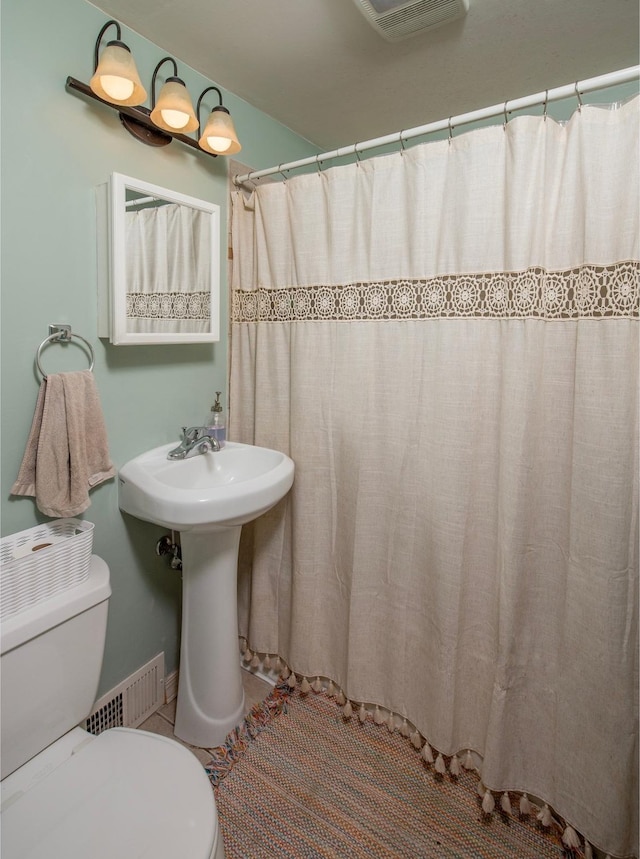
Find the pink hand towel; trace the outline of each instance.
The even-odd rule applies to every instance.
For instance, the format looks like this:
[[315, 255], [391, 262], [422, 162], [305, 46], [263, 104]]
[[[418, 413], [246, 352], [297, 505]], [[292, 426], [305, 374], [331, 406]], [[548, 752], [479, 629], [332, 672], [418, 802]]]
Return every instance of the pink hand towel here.
[[105, 424], [93, 373], [87, 370], [82, 371], [50, 375], [41, 383], [32, 424], [19, 474], [11, 490], [13, 495], [35, 496], [37, 508], [49, 517], [73, 517], [90, 507], [89, 489], [116, 475], [109, 456]]

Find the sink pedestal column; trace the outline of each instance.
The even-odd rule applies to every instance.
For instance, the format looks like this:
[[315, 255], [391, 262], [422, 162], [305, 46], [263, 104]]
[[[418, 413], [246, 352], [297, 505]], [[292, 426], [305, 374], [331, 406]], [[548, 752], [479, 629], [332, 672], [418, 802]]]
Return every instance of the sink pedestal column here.
[[237, 562], [241, 525], [202, 532], [196, 531], [181, 531], [183, 574], [182, 613], [179, 683], [175, 724], [175, 735], [191, 745], [208, 748], [222, 744], [228, 732], [242, 720], [244, 713], [244, 696], [238, 647], [237, 612]]

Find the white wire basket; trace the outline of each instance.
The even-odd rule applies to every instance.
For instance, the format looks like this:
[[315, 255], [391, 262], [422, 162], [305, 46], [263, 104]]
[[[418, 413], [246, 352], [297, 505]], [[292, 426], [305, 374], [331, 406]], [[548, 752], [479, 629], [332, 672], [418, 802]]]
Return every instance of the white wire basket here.
[[55, 520], [0, 539], [0, 620], [4, 620], [46, 600], [82, 582], [88, 577], [92, 552], [94, 524], [73, 518]]

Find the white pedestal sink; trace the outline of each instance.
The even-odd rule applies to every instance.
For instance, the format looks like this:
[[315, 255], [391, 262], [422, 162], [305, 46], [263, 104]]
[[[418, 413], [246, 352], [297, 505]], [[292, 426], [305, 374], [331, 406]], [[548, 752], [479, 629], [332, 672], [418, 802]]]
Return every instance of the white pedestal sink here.
[[175, 735], [192, 745], [210, 748], [221, 744], [230, 730], [243, 718], [244, 700], [237, 643], [237, 558], [241, 527], [274, 506], [290, 490], [294, 475], [294, 463], [288, 456], [275, 450], [230, 442], [219, 451], [199, 454], [184, 460], [169, 461], [167, 455], [175, 443], [153, 449], [129, 461], [119, 470], [119, 505], [122, 510], [137, 517], [181, 532], [183, 575], [182, 625], [178, 698], [175, 725]]

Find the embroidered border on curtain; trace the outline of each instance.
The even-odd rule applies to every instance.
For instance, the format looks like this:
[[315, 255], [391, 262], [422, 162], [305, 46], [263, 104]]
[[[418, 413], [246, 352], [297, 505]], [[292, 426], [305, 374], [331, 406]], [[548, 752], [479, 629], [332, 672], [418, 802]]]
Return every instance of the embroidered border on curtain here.
[[521, 272], [480, 273], [473, 275], [450, 275], [418, 280], [403, 279], [390, 282], [294, 287], [233, 292], [233, 322], [271, 322], [325, 320], [424, 319], [474, 317], [500, 319], [565, 319], [638, 318], [638, 262], [628, 261], [609, 266], [586, 265], [571, 270], [552, 272], [536, 268]]

